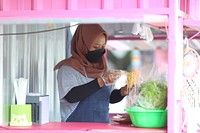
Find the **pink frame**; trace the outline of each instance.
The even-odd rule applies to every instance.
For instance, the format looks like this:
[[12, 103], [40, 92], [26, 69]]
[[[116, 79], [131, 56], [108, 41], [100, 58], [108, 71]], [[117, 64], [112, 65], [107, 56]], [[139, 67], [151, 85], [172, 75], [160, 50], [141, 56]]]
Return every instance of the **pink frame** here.
[[[181, 132], [181, 126], [182, 122], [180, 98], [179, 96], [180, 90], [182, 86], [182, 74], [183, 66], [182, 68], [183, 58], [182, 59], [183, 51], [183, 26], [187, 26], [191, 27], [196, 30], [199, 30], [200, 24], [199, 20], [200, 18], [200, 11], [194, 12], [194, 10], [200, 10], [200, 4], [199, 0], [0, 0], [0, 24], [35, 23], [46, 23], [50, 22], [55, 23], [64, 23], [74, 21], [91, 23], [89, 22], [133, 22], [156, 23], [160, 23], [164, 24], [167, 23], [168, 27], [168, 41], [169, 39], [168, 48], [168, 116], [168, 125], [167, 132], [171, 133], [174, 132]], [[187, 13], [193, 18], [187, 19], [185, 13]]]

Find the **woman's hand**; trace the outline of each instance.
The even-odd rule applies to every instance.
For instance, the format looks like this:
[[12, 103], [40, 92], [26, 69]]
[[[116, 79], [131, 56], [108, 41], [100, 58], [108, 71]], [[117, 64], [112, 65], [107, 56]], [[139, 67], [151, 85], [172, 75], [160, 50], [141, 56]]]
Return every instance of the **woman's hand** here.
[[115, 83], [115, 82], [121, 75], [122, 71], [120, 70], [110, 70], [106, 72], [101, 76], [101, 77], [105, 84], [105, 85], [109, 85]]
[[97, 80], [100, 87], [106, 86], [105, 85], [105, 84], [102, 78], [100, 77], [98, 77]]
[[128, 89], [127, 86], [127, 85], [123, 87], [120, 89], [120, 91], [122, 96], [126, 96], [130, 94], [129, 93], [132, 91], [133, 87], [132, 89]]

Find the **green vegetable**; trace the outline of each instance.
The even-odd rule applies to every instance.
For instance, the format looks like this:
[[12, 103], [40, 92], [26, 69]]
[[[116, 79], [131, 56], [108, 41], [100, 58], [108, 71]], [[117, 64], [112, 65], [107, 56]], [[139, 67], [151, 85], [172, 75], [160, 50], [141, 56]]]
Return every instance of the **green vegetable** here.
[[166, 109], [167, 103], [167, 87], [166, 83], [162, 83], [157, 81], [148, 81], [146, 82], [141, 84], [139, 88], [139, 95], [138, 95], [136, 103], [140, 106], [147, 109]]

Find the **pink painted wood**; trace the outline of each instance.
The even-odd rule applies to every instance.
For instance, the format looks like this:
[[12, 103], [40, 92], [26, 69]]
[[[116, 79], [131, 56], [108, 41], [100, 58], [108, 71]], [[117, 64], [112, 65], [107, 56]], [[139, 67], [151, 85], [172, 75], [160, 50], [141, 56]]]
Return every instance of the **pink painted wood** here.
[[[0, 6], [1, 11], [22, 10], [59, 10], [78, 9], [76, 10], [83, 9], [103, 9], [104, 7], [108, 7], [108, 5], [112, 6], [114, 10], [115, 9], [119, 9], [138, 8], [159, 8], [168, 7], [168, 0], [158, 0], [154, 1], [148, 0], [0, 0]], [[107, 8], [110, 9], [112, 8]]]
[[73, 122], [69, 123], [63, 122], [51, 122], [53, 123], [49, 123], [42, 125], [35, 125], [28, 127], [2, 127], [0, 131], [2, 133], [36, 133], [34, 132], [41, 133], [50, 133], [54, 132], [59, 133], [69, 132], [78, 133], [95, 133], [99, 132], [106, 133], [120, 132], [127, 133], [166, 133], [166, 128], [137, 128], [129, 124], [115, 124], [97, 123], [78, 123]]
[[102, 9], [114, 9], [114, 5], [113, 2], [114, 4], [113, 0], [102, 0]]
[[43, 10], [43, 6], [44, 4], [43, 0], [34, 0], [32, 3], [32, 10], [38, 11], [36, 10]]
[[180, 18], [178, 15], [179, 4], [178, 1], [170, 0], [169, 1], [169, 6], [170, 10], [169, 15], [169, 25], [168, 23], [169, 29], [169, 33], [168, 37], [169, 41], [168, 46], [168, 65], [169, 63], [168, 70], [168, 132], [179, 133], [181, 132], [181, 122], [182, 118], [181, 113], [182, 110], [179, 101], [180, 99], [179, 94], [180, 96], [180, 91], [182, 87], [183, 71], [183, 18]]
[[168, 6], [168, 0], [155, 0], [151, 1], [147, 0], [139, 0], [138, 2], [138, 6], [141, 8], [167, 8]]
[[[167, 18], [168, 10], [167, 8], [161, 9], [163, 10], [157, 9], [128, 9], [121, 9], [107, 10], [109, 9], [101, 10], [83, 10], [85, 9], [79, 10], [73, 9], [77, 7], [73, 6], [70, 10], [42, 10], [26, 11], [11, 11], [3, 12], [5, 11], [0, 12], [0, 20], [2, 20], [0, 23], [13, 23], [15, 19], [16, 21], [14, 22], [19, 22], [23, 23], [24, 20], [29, 20], [30, 23], [38, 23], [42, 22], [42, 23], [51, 21], [59, 23], [62, 22], [66, 22], [65, 23], [73, 21], [73, 20], [78, 21], [85, 22], [89, 22], [93, 21], [101, 23], [102, 22], [126, 22], [141, 21], [145, 23], [146, 22], [166, 22]], [[34, 7], [39, 9], [39, 5], [38, 7]]]
[[24, 11], [28, 10], [31, 10], [31, 6], [32, 6], [31, 0], [1, 0], [0, 2], [1, 6], [1, 10], [4, 11], [16, 10], [14, 11], [18, 10], [22, 10]]
[[94, 0], [96, 1], [92, 0], [78, 0], [78, 9], [84, 9], [88, 10], [93, 9], [102, 9], [101, 0]]
[[181, 10], [186, 13], [189, 14], [190, 6], [190, 0], [179, 0], [180, 4], [180, 10]]
[[4, 11], [9, 11], [10, 9], [10, 1], [9, 0], [5, 1], [7, 0], [1, 0], [1, 10]]
[[[150, 9], [161, 8], [161, 9], [170, 7], [169, 6], [169, 0], [116, 0], [0, 0], [0, 19], [5, 19], [4, 16], [12, 16], [16, 18], [20, 16], [20, 18], [27, 17], [22, 15], [24, 14], [28, 14], [28, 16], [35, 18], [45, 18], [45, 16], [50, 16], [54, 17], [51, 13], [59, 11], [63, 11], [58, 14], [58, 16], [64, 16], [60, 18], [66, 18], [66, 16], [61, 14], [66, 14], [66, 11], [70, 11], [73, 10], [78, 11], [74, 14], [82, 14], [81, 16], [79, 15], [80, 19], [85, 17], [85, 14], [83, 14], [82, 13], [83, 10], [89, 10], [89, 11], [93, 10], [94, 11], [90, 12], [95, 14], [96, 11], [103, 10], [112, 9], [112, 11], [114, 10], [123, 9], [124, 14], [137, 13], [139, 12], [135, 11], [137, 12], [129, 12], [126, 10], [133, 9]], [[179, 0], [180, 2], [180, 9], [184, 11], [192, 14], [196, 17], [199, 13], [200, 12], [194, 12], [199, 6], [198, 0]], [[19, 11], [18, 15], [11, 11]], [[197, 5], [192, 4], [187, 4], [189, 3], [193, 2], [192, 3], [196, 2], [197, 3]], [[41, 12], [37, 13], [37, 11], [48, 11], [49, 13], [45, 12]], [[162, 14], [162, 10], [159, 10], [158, 13], [161, 12]], [[187, 5], [194, 5], [189, 8], [189, 6]], [[107, 16], [107, 13], [103, 15]], [[73, 19], [73, 15], [69, 15], [72, 17]], [[188, 10], [191, 9], [191, 11]], [[115, 16], [114, 13], [113, 16]], [[31, 11], [29, 12], [26, 11]]]
[[132, 8], [130, 9], [134, 8], [138, 8], [138, 0], [114, 0], [114, 4], [113, 2], [114, 5], [114, 9], [127, 9]]
[[77, 10], [78, 8], [77, 9], [78, 1], [76, 0], [68, 0], [67, 7], [68, 10]]
[[[65, 0], [52, 0], [52, 10], [66, 10], [67, 8], [67, 1]], [[59, 1], [59, 2], [58, 3], [58, 1]]]
[[189, 10], [190, 8], [189, 12], [190, 16], [194, 19], [196, 20], [200, 20], [200, 1], [198, 0], [191, 0], [189, 6], [190, 4], [190, 6]]

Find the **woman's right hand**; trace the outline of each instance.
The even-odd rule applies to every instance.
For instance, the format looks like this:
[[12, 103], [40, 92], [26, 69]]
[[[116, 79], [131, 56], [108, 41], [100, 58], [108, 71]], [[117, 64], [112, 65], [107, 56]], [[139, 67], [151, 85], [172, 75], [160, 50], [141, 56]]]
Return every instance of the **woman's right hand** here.
[[117, 79], [121, 76], [122, 72], [121, 70], [108, 70], [110, 71], [106, 71], [101, 77], [104, 82], [105, 86], [106, 85], [114, 84]]

